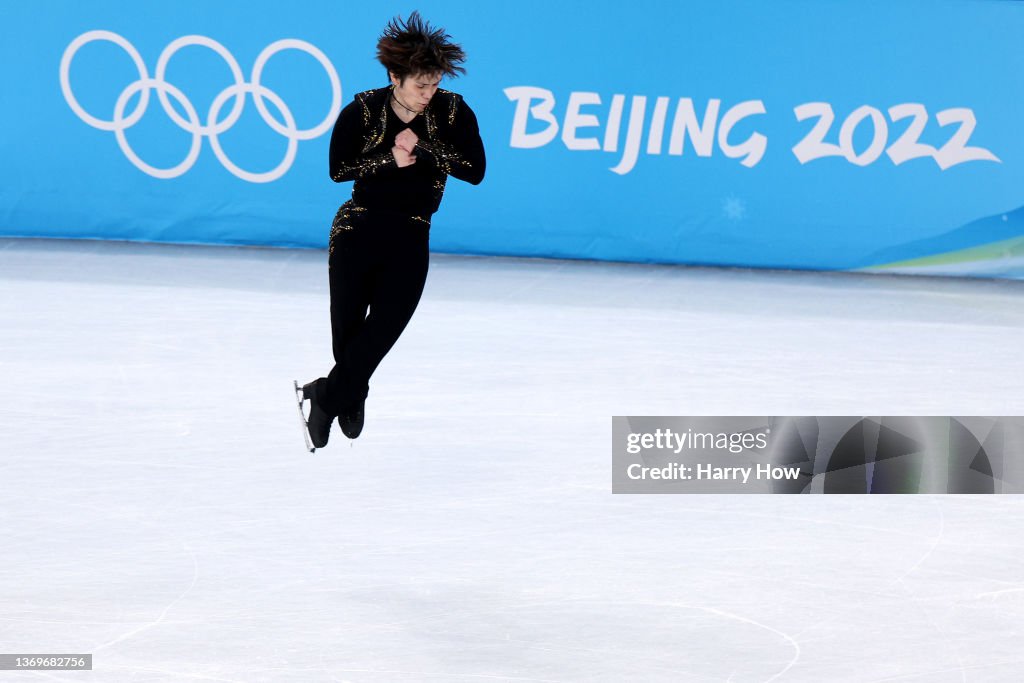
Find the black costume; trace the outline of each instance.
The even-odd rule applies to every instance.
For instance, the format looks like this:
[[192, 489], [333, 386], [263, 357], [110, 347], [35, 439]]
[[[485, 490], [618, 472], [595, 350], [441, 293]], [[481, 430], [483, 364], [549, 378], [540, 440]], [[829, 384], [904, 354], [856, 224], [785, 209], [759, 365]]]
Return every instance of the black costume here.
[[[403, 331], [418, 304], [428, 271], [430, 218], [439, 208], [448, 175], [475, 184], [482, 182], [485, 169], [485, 155], [475, 115], [459, 94], [438, 89], [427, 107], [410, 122], [404, 122], [395, 114], [390, 102], [393, 86], [359, 93], [339, 114], [330, 142], [330, 177], [336, 182], [355, 180], [351, 198], [339, 208], [330, 234], [329, 269], [333, 355], [336, 363], [326, 379], [316, 382], [317, 401], [326, 413], [337, 416], [351, 410], [367, 397], [369, 377]], [[416, 163], [399, 169], [391, 151], [398, 133], [410, 127], [419, 139], [415, 149]]]

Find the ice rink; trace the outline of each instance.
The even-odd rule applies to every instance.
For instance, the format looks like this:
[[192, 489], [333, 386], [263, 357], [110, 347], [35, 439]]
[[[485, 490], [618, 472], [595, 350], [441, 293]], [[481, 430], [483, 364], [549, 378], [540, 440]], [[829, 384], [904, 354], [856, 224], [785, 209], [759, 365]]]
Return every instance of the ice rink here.
[[331, 364], [326, 251], [32, 240], [0, 240], [0, 482], [0, 653], [93, 653], [92, 672], [0, 672], [0, 681], [573, 681], [1015, 683], [1024, 679], [1024, 505], [1021, 496], [632, 496], [611, 494], [611, 415], [1024, 415], [1024, 282], [707, 269], [434, 255], [424, 298], [408, 329], [372, 379], [365, 430], [351, 445], [335, 426], [327, 449], [305, 453], [291, 385], [326, 373]]

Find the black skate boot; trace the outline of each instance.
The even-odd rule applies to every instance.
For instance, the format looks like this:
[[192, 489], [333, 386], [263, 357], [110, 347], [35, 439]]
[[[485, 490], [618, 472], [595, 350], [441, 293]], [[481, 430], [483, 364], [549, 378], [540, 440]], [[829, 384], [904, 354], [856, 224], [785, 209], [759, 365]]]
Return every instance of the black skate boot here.
[[365, 400], [362, 400], [353, 407], [339, 414], [338, 421], [343, 433], [350, 439], [355, 439], [360, 435], [364, 422], [364, 414]]
[[317, 395], [317, 384], [325, 381], [324, 377], [302, 386], [303, 398], [310, 401], [310, 409], [307, 421], [307, 427], [311, 441], [316, 448], [323, 448], [328, 442], [332, 420], [332, 416], [323, 409]]

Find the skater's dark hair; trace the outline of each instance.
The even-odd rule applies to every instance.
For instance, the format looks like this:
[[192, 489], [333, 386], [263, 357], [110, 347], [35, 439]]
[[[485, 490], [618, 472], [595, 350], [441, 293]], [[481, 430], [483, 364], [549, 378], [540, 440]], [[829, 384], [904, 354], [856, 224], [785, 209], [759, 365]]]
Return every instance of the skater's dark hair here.
[[405, 78], [410, 75], [439, 73], [452, 77], [465, 72], [464, 68], [458, 65], [465, 61], [465, 54], [460, 45], [453, 43], [443, 28], [434, 28], [422, 19], [418, 11], [413, 11], [404, 23], [400, 15], [389, 22], [379, 39], [377, 46], [377, 59], [389, 72], [397, 77], [404, 83]]

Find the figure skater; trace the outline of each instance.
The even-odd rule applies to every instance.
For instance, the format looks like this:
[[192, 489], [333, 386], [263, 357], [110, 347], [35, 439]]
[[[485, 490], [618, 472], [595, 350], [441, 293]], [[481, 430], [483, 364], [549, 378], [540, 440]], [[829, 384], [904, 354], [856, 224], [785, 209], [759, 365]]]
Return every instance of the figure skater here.
[[360, 93], [341, 111], [334, 126], [329, 149], [330, 178], [336, 182], [354, 181], [351, 198], [339, 207], [330, 232], [328, 261], [333, 354], [335, 363], [329, 374], [301, 387], [301, 399], [309, 400], [308, 435], [314, 447], [325, 447], [335, 415], [345, 436], [354, 440], [361, 433], [370, 377], [404, 330], [420, 300], [428, 270], [430, 217], [438, 210], [448, 176], [477, 185], [485, 175], [485, 155], [475, 115], [459, 94], [438, 88], [442, 77], [464, 73], [465, 52], [440, 28], [434, 29], [414, 11], [404, 23], [400, 16], [390, 21], [377, 42], [377, 58], [387, 71], [391, 85]]

